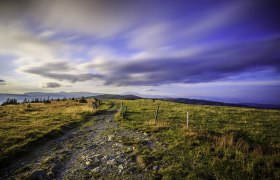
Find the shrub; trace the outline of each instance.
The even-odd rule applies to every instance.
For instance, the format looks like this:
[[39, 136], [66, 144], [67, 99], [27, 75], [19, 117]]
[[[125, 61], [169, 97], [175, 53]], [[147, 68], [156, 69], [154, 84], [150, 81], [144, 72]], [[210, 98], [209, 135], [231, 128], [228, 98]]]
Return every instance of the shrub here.
[[17, 101], [17, 99], [12, 99], [8, 98], [5, 102], [2, 103], [2, 107], [3, 106], [11, 104], [19, 104]]
[[79, 101], [81, 103], [87, 103], [87, 100], [83, 95]]

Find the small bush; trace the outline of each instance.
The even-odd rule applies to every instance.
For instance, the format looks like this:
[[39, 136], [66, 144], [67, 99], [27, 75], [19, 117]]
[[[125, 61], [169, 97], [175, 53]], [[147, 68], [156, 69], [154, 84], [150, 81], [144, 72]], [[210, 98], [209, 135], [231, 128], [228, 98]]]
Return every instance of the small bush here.
[[79, 101], [81, 103], [87, 103], [87, 100], [83, 95]]

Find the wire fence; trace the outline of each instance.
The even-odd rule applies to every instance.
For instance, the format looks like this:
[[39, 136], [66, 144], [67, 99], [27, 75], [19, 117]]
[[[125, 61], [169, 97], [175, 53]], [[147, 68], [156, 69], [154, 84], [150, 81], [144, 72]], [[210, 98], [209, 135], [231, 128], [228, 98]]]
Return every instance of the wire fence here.
[[137, 107], [129, 104], [122, 104], [121, 106], [122, 118], [129, 121], [135, 121], [140, 123], [147, 122], [153, 122], [149, 124], [161, 123], [165, 122], [171, 126], [175, 124], [176, 125], [181, 125], [187, 128], [216, 131], [220, 132], [231, 131], [240, 131], [245, 132], [255, 138], [259, 138], [265, 141], [270, 140], [268, 141], [276, 142], [280, 143], [279, 137], [280, 137], [279, 129], [280, 125], [280, 111], [252, 109], [247, 108], [225, 107], [218, 106], [214, 107], [213, 106], [197, 108], [191, 108], [171, 106], [166, 106], [154, 104], [152, 107], [145, 105]]

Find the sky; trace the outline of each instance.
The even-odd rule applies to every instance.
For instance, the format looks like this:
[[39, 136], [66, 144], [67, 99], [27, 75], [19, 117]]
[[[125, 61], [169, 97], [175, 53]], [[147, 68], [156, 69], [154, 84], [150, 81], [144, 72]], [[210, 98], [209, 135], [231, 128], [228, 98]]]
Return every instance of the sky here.
[[65, 91], [70, 92], [82, 91], [104, 93], [112, 93], [133, 92], [150, 95], [196, 98], [227, 101], [231, 102], [280, 103], [280, 6], [277, 0], [234, 0], [230, 1], [218, 0], [209, 1], [201, 0], [174, 0], [170, 1], [154, 0], [54, 0], [0, 0], [0, 93], [49, 92]]

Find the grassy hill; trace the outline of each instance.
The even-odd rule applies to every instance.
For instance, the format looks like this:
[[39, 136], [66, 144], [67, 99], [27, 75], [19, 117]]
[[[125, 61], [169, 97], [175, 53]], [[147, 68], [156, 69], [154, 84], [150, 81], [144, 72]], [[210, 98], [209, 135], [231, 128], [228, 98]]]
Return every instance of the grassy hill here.
[[[271, 110], [247, 108], [219, 106], [201, 105], [189, 105], [178, 103], [158, 100], [154, 101], [148, 99], [130, 100], [123, 101], [123, 109], [127, 108], [123, 118], [121, 111], [115, 116], [122, 124], [128, 128], [139, 129], [144, 131], [158, 139], [162, 144], [162, 150], [144, 149], [140, 149], [136, 155], [137, 157], [141, 157], [147, 168], [157, 166], [161, 167], [159, 171], [154, 174], [154, 177], [173, 179], [187, 178], [194, 179], [279, 179], [280, 175], [280, 110]], [[188, 111], [189, 117], [189, 126], [187, 130], [186, 126], [186, 115]], [[158, 118], [155, 122], [155, 112], [159, 105], [159, 111]], [[121, 100], [116, 103], [121, 103]]]

